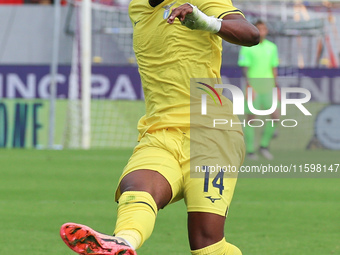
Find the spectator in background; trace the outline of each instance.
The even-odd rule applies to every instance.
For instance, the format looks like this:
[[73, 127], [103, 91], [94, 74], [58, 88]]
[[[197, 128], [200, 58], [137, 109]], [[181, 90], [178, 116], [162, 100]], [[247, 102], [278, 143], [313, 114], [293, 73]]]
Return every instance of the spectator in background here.
[[[263, 21], [259, 20], [254, 25], [259, 29], [260, 35], [260, 42], [258, 45], [251, 47], [241, 47], [239, 56], [238, 65], [242, 67], [244, 76], [246, 77], [247, 83], [247, 87], [250, 86], [253, 88], [253, 105], [256, 110], [265, 109], [263, 110], [270, 109], [272, 105], [272, 88], [276, 86], [277, 68], [279, 63], [277, 47], [274, 43], [266, 39], [268, 32], [267, 26]], [[265, 123], [264, 131], [261, 138], [259, 152], [267, 159], [271, 160], [273, 157], [268, 148], [276, 129], [275, 124], [269, 121]], [[244, 129], [247, 155], [249, 159], [256, 160], [258, 157], [255, 150], [255, 128], [250, 126], [246, 125]], [[254, 115], [252, 115], [246, 102], [245, 108], [245, 112], [247, 115], [247, 121], [254, 119]], [[277, 109], [271, 116], [272, 119], [279, 119], [279, 114]]]

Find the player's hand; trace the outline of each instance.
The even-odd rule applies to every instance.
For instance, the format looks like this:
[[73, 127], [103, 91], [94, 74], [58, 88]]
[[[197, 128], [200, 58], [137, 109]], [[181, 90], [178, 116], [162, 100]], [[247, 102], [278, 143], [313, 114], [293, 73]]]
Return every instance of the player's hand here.
[[167, 21], [169, 24], [173, 24], [176, 18], [180, 19], [181, 24], [193, 30], [201, 30], [208, 31], [214, 33], [215, 33], [219, 32], [222, 24], [222, 20], [214, 17], [210, 17], [205, 14], [198, 9], [197, 6], [192, 5], [192, 4], [187, 3], [183, 5], [182, 5], [177, 8], [174, 8]]
[[167, 21], [169, 24], [173, 24], [176, 18], [178, 18], [181, 22], [182, 23], [185, 19], [186, 15], [191, 13], [193, 12], [193, 8], [190, 4], [186, 3], [176, 8], [172, 9], [172, 12], [169, 17]]

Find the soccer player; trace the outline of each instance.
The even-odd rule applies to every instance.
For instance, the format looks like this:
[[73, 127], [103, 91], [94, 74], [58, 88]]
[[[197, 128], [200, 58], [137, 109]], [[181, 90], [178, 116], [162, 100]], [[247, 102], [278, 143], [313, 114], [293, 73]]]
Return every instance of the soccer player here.
[[[101, 234], [86, 226], [74, 223], [67, 223], [62, 226], [60, 232], [62, 239], [71, 249], [80, 254], [136, 254], [135, 250], [139, 248], [152, 233], [158, 211], [169, 204], [184, 198], [187, 207], [189, 240], [192, 254], [201, 255], [210, 254], [241, 255], [241, 250], [224, 240], [224, 223], [236, 183], [236, 178], [224, 178], [220, 172], [211, 178], [190, 178], [190, 144], [192, 143], [190, 123], [190, 78], [207, 78], [216, 79], [220, 78], [222, 39], [235, 44], [250, 46], [257, 44], [259, 40], [259, 31], [243, 17], [242, 12], [233, 6], [230, 0], [193, 0], [188, 3], [181, 0], [151, 0], [147, 1], [133, 0], [129, 7], [129, 14], [134, 28], [133, 43], [145, 96], [146, 114], [138, 122], [139, 141], [121, 176], [116, 193], [118, 204], [117, 220], [113, 236]], [[198, 154], [197, 158], [212, 158], [237, 167], [242, 164], [245, 151], [241, 127], [230, 127], [225, 130], [218, 130], [217, 139], [212, 136], [208, 130], [203, 130], [202, 135], [195, 142]], [[237, 117], [232, 115], [232, 103], [218, 91], [218, 96], [221, 100], [220, 112], [227, 112], [237, 122]], [[158, 253], [166, 254], [165, 250]]]
[[[277, 68], [279, 63], [277, 47], [274, 43], [266, 39], [268, 32], [267, 26], [263, 21], [259, 20], [254, 25], [259, 29], [260, 35], [260, 43], [253, 47], [241, 47], [239, 55], [238, 65], [242, 67], [243, 73], [247, 80], [247, 85], [253, 87], [253, 105], [256, 110], [264, 109], [270, 109], [272, 105], [272, 89], [276, 86]], [[276, 126], [271, 122], [267, 122], [264, 129], [260, 142], [260, 147], [259, 152], [267, 159], [271, 160], [273, 157], [268, 148], [271, 140], [275, 132]], [[258, 157], [255, 151], [255, 128], [250, 126], [246, 125], [244, 129], [247, 157], [253, 160], [257, 160]], [[254, 119], [254, 115], [250, 111], [247, 104], [245, 106], [245, 112], [247, 115], [247, 121]], [[279, 114], [277, 110], [271, 115], [271, 119], [279, 119]]]

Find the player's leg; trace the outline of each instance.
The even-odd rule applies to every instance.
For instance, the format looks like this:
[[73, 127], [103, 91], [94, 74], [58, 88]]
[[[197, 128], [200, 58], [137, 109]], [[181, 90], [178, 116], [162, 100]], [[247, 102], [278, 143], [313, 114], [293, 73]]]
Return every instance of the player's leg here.
[[216, 254], [217, 255], [241, 255], [242, 253], [239, 248], [227, 242], [224, 237], [224, 230], [225, 216], [223, 216], [211, 213], [197, 212], [188, 212], [188, 224], [189, 238], [191, 250], [191, 254], [196, 255]]
[[120, 189], [121, 195], [118, 201], [118, 209], [116, 225], [114, 235], [125, 239], [136, 249], [140, 247], [150, 236], [153, 230], [158, 210], [164, 207], [170, 202], [172, 195], [171, 187], [167, 179], [158, 172], [150, 170], [136, 170], [126, 175], [122, 180], [120, 184]]
[[[229, 199], [223, 199], [224, 195], [220, 196], [214, 192], [209, 192], [201, 199], [206, 199], [210, 204], [206, 204], [201, 202], [197, 209], [188, 209], [188, 230], [191, 253], [194, 255], [205, 255], [209, 254], [224, 255], [242, 255], [241, 251], [235, 246], [227, 242], [224, 237], [224, 225], [228, 208], [227, 204]], [[190, 207], [194, 207], [191, 204], [191, 200], [186, 198], [186, 202]], [[227, 186], [226, 180], [223, 185]], [[224, 215], [221, 210], [225, 210]], [[188, 194], [188, 196], [192, 196], [192, 194]], [[209, 196], [205, 196], [209, 193]], [[236, 186], [232, 184], [231, 186]]]
[[[226, 242], [224, 238], [224, 226], [225, 220], [232, 198], [237, 180], [237, 174], [224, 168], [224, 171], [219, 170], [217, 166], [225, 166], [238, 170], [243, 161], [245, 151], [243, 137], [238, 131], [231, 131], [213, 130], [212, 129], [199, 131], [196, 135], [195, 131], [191, 130], [190, 155], [190, 165], [183, 164], [184, 180], [184, 198], [187, 206], [188, 214], [188, 229], [190, 245], [192, 254], [199, 255], [215, 254], [218, 255], [240, 255], [241, 253], [237, 247]], [[196, 174], [196, 166], [212, 166], [205, 169], [201, 176]], [[190, 169], [195, 172], [190, 173]]]
[[[274, 135], [275, 131], [277, 127], [277, 121], [267, 121], [265, 124], [264, 130], [260, 141], [260, 152], [265, 158], [270, 160], [273, 159], [273, 155], [270, 153], [269, 148], [270, 143]], [[261, 101], [262, 106], [263, 104], [264, 109], [270, 109], [272, 106], [272, 94], [270, 91], [269, 93], [265, 93], [260, 95]], [[275, 120], [279, 120], [279, 113], [277, 109], [271, 116], [271, 118]]]
[[114, 236], [107, 235], [99, 233], [86, 226], [72, 223], [67, 223], [62, 226], [61, 235], [66, 244], [73, 250], [80, 254], [115, 254], [119, 255], [128, 254], [135, 254], [134, 250], [140, 247], [145, 240], [149, 238], [153, 230], [158, 210], [162, 208], [169, 203], [172, 197], [172, 192], [171, 187], [166, 178], [156, 171], [143, 169], [136, 170], [126, 175], [122, 180], [120, 184], [120, 196], [118, 202], [118, 209], [117, 218]]
[[[135, 250], [149, 237], [153, 229], [157, 213], [159, 209], [164, 207], [168, 203], [176, 199], [181, 187], [182, 175], [178, 161], [170, 151], [163, 148], [164, 144], [158, 144], [159, 141], [166, 141], [165, 136], [172, 136], [161, 131], [157, 134], [146, 134], [142, 139], [130, 159], [121, 177], [118, 188], [116, 192], [116, 201], [118, 201], [118, 211], [116, 227], [114, 232], [115, 236], [101, 234], [83, 225], [71, 223], [63, 226], [61, 232], [64, 242], [72, 249], [80, 254], [94, 254], [114, 254], [118, 255], [129, 254], [135, 254]], [[67, 229], [67, 235], [62, 234]]]
[[247, 122], [244, 128], [244, 133], [246, 145], [247, 158], [253, 160], [257, 160], [258, 158], [258, 157], [255, 152], [255, 128], [248, 125], [247, 123], [252, 120], [255, 119], [255, 116], [251, 114], [247, 114], [246, 116], [246, 120]]
[[190, 246], [191, 250], [197, 250], [211, 245], [218, 242], [224, 238], [224, 230], [225, 216], [223, 216], [211, 213], [199, 212], [188, 212], [188, 226], [189, 238]]
[[177, 130], [168, 129], [155, 132], [144, 136], [127, 165], [121, 178], [116, 194], [116, 200], [118, 200], [118, 211], [115, 231], [115, 235], [126, 239], [137, 250], [149, 237], [153, 230], [158, 210], [163, 208], [169, 203], [177, 199], [181, 189], [182, 183], [182, 172], [176, 155], [177, 145], [181, 143], [181, 135]]
[[[255, 147], [255, 128], [251, 126], [252, 124], [251, 124], [251, 120], [255, 119], [255, 115], [251, 113], [248, 106], [248, 102], [245, 102], [246, 124], [244, 128], [244, 135], [246, 146], [246, 148], [247, 158], [253, 160], [257, 160], [258, 158]], [[255, 109], [260, 109], [261, 106], [259, 97], [257, 96], [259, 95], [254, 92], [253, 93], [253, 105]], [[251, 125], [247, 125], [250, 123]]]

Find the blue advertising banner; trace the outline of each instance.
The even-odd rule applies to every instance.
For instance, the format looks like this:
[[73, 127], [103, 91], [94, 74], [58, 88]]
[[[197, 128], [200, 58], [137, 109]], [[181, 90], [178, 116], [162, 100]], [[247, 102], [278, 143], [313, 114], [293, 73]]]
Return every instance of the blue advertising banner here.
[[[1, 65], [0, 70], [0, 148], [26, 148], [43, 146], [47, 144], [48, 130], [50, 85], [51, 80], [50, 73], [49, 65], [33, 66]], [[315, 136], [320, 128], [314, 129], [319, 126], [317, 119], [320, 123], [319, 113], [330, 104], [340, 104], [340, 69], [307, 69], [279, 68], [279, 74], [278, 85], [284, 87], [300, 87], [311, 91], [311, 110], [314, 116], [307, 121], [298, 121], [309, 128], [295, 130], [303, 130], [306, 138], [303, 144], [309, 143], [310, 138]], [[91, 93], [93, 98], [101, 100], [144, 100], [138, 68], [134, 66], [92, 66], [92, 86]], [[59, 66], [57, 80], [57, 92], [56, 143], [60, 144], [62, 140], [68, 108], [67, 109], [71, 81], [74, 82], [70, 66]], [[231, 84], [241, 87], [245, 86], [242, 71], [239, 67], [232, 68], [228, 67], [221, 70], [223, 84]], [[336, 146], [324, 146], [331, 149], [340, 147], [338, 138], [334, 139]], [[323, 125], [327, 127], [331, 124]], [[280, 143], [281, 148], [283, 143]]]
[[[49, 66], [16, 66], [10, 65], [8, 66], [0, 66], [0, 98], [6, 98], [11, 99], [15, 98], [30, 99], [45, 99], [49, 98], [49, 87], [51, 79]], [[92, 66], [92, 97], [95, 98], [113, 100], [142, 100], [143, 96], [140, 78], [137, 67], [133, 66]], [[312, 95], [312, 101], [340, 103], [340, 69], [291, 69], [288, 73], [286, 67], [279, 70], [280, 79], [279, 80], [280, 86], [301, 87], [308, 89]], [[58, 70], [57, 81], [57, 98], [60, 99], [68, 98], [69, 93], [70, 75], [70, 66], [60, 66]], [[224, 83], [228, 83], [230, 79], [240, 87], [242, 83], [242, 73], [239, 67], [229, 68], [221, 68], [221, 74]]]
[[[29, 99], [48, 99], [50, 94], [50, 88], [49, 88], [51, 80], [50, 73], [50, 67], [46, 65], [42, 66], [0, 66], [0, 99], [5, 98], [12, 99], [16, 98]], [[102, 98], [112, 100], [124, 99], [127, 100], [134, 100], [143, 99], [141, 84], [138, 69], [130, 66], [125, 67], [107, 66], [94, 66], [92, 69], [92, 96], [96, 98]], [[58, 68], [57, 83], [57, 98], [60, 99], [68, 98], [69, 90], [69, 85], [71, 80], [70, 73], [70, 66], [61, 66]]]

